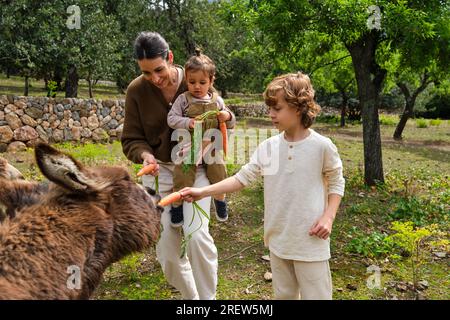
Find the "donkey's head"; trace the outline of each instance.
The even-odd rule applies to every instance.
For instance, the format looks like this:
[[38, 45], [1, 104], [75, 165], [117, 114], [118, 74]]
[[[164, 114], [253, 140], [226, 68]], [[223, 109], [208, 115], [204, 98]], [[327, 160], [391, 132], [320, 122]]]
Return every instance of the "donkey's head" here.
[[38, 144], [35, 149], [36, 161], [43, 174], [58, 186], [55, 189], [58, 203], [73, 202], [81, 204], [85, 202], [93, 203], [104, 210], [111, 217], [114, 227], [111, 255], [113, 260], [117, 260], [131, 252], [141, 250], [155, 242], [159, 238], [161, 207], [156, 206], [158, 199], [146, 189], [133, 181], [127, 170], [121, 167], [109, 167], [87, 168], [70, 156], [55, 149], [45, 144]]

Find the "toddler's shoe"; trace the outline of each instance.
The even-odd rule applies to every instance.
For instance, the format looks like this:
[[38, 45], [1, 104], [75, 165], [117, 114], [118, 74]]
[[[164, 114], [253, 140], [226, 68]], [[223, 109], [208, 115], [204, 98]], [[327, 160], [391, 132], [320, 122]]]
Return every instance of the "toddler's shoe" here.
[[170, 209], [171, 221], [171, 226], [175, 228], [181, 227], [182, 226], [184, 221], [183, 212], [183, 205], [176, 207], [171, 206], [173, 207]]
[[216, 216], [219, 221], [223, 222], [228, 220], [228, 212], [226, 200], [223, 201], [215, 199], [214, 200], [216, 211]]

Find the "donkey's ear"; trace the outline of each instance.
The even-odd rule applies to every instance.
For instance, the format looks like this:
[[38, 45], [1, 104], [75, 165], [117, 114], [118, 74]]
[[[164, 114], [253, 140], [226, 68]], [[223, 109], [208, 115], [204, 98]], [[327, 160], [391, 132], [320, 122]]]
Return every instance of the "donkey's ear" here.
[[9, 162], [1, 157], [0, 158], [0, 177], [2, 177], [10, 180], [23, 179], [23, 176], [21, 172], [13, 166], [8, 163]]
[[80, 163], [69, 155], [61, 152], [46, 144], [41, 143], [36, 146], [35, 153], [36, 161], [43, 175], [53, 182], [63, 187], [72, 191], [98, 191], [107, 186], [105, 183], [100, 183], [88, 176]]

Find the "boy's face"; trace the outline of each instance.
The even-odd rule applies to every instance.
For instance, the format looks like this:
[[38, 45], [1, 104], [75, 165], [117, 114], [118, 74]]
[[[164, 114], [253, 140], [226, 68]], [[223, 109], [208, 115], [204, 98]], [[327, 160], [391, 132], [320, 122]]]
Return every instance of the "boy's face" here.
[[289, 131], [301, 125], [300, 120], [301, 115], [298, 109], [290, 106], [287, 102], [284, 97], [284, 92], [280, 89], [276, 94], [277, 104], [269, 107], [269, 115], [271, 119], [274, 126], [280, 131]]
[[189, 92], [196, 98], [202, 98], [206, 96], [209, 90], [213, 83], [208, 74], [200, 70], [198, 71], [190, 71], [186, 73], [186, 79]]

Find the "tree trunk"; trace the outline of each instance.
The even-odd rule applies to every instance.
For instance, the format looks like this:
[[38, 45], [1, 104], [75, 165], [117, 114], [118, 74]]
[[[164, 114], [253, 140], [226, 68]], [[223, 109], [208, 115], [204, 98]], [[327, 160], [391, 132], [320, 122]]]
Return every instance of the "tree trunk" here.
[[375, 53], [378, 42], [378, 37], [374, 30], [372, 31], [363, 38], [346, 46], [352, 57], [352, 62], [354, 66], [358, 90], [358, 94], [361, 106], [363, 129], [365, 183], [370, 186], [376, 185], [378, 183], [384, 183], [381, 142], [380, 126], [378, 112], [379, 95], [381, 90], [381, 86], [386, 74], [386, 70], [381, 69], [375, 60]]
[[228, 98], [228, 93], [226, 89], [224, 88], [222, 89], [221, 90], [221, 97], [224, 99]]
[[405, 127], [408, 120], [412, 115], [413, 105], [411, 105], [408, 103], [406, 103], [404, 112], [403, 112], [399, 122], [395, 130], [393, 137], [396, 140], [402, 140], [402, 133]]
[[63, 73], [61, 70], [61, 68], [56, 68], [54, 75], [52, 80], [56, 81], [57, 87], [56, 91], [65, 91], [65, 87], [63, 84]]
[[340, 126], [343, 127], [345, 126], [345, 120], [346, 112], [348, 101], [348, 97], [344, 89], [343, 91], [342, 89], [341, 94], [342, 98], [341, 113]]
[[429, 76], [427, 72], [425, 72], [422, 77], [421, 81], [421, 85], [414, 91], [412, 95], [411, 95], [409, 90], [406, 84], [401, 82], [396, 83], [402, 92], [405, 98], [405, 106], [400, 120], [395, 130], [393, 137], [396, 140], [402, 140], [402, 133], [404, 129], [409, 118], [413, 117], [415, 102], [417, 97], [421, 92], [425, 90], [425, 89], [431, 81], [429, 81]]
[[66, 80], [66, 88], [65, 97], [68, 98], [76, 98], [77, 96], [78, 86], [78, 82], [79, 78], [77, 72], [76, 66], [72, 65], [69, 68]]
[[25, 81], [24, 96], [28, 96], [29, 92], [29, 77], [27, 74], [25, 77]]
[[93, 98], [92, 87], [92, 83], [91, 76], [92, 75], [88, 74], [88, 78], [87, 78], [89, 90], [89, 97], [92, 98]]
[[93, 98], [92, 85], [92, 81], [90, 80], [88, 80], [89, 90], [89, 97], [92, 98]]

